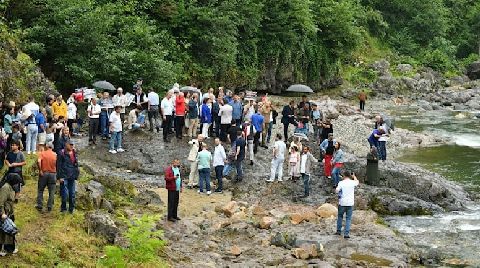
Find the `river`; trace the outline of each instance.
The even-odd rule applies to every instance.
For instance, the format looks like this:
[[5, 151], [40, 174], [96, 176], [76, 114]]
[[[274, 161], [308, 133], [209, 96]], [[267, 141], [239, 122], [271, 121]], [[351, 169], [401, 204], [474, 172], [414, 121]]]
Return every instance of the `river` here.
[[[400, 106], [389, 112], [395, 117], [395, 126], [411, 130], [429, 132], [446, 138], [451, 141], [445, 145], [410, 150], [397, 160], [410, 163], [415, 163], [443, 175], [447, 178], [462, 183], [469, 191], [480, 192], [480, 120], [475, 117], [473, 113], [462, 111], [441, 110], [417, 112], [418, 108], [414, 106]], [[429, 252], [432, 259], [437, 255], [449, 258], [456, 258], [467, 262], [471, 266], [480, 267], [480, 209], [479, 205], [471, 205], [467, 211], [446, 213], [432, 216], [412, 217], [393, 217], [387, 218], [387, 222], [411, 243]]]

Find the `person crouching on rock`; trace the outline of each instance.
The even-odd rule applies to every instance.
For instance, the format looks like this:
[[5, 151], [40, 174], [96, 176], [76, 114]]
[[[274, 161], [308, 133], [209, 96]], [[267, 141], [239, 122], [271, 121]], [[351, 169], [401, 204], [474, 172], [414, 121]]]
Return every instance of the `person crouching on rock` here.
[[168, 191], [168, 207], [167, 220], [173, 222], [180, 220], [178, 216], [179, 194], [182, 190], [182, 183], [180, 173], [180, 161], [177, 159], [175, 159], [170, 166], [166, 167], [164, 171], [166, 184], [166, 188]]
[[342, 226], [343, 220], [343, 214], [346, 214], [346, 220], [344, 232], [344, 238], [349, 239], [350, 228], [353, 211], [354, 203], [354, 195], [355, 187], [359, 185], [359, 181], [353, 172], [343, 171], [343, 181], [339, 182], [336, 188], [336, 192], [339, 196], [338, 214], [337, 221], [337, 228], [336, 235], [341, 235]]

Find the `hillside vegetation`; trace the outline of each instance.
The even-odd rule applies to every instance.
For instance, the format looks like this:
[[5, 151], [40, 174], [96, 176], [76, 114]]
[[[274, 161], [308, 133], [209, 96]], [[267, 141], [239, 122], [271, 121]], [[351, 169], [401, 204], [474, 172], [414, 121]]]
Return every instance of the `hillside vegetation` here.
[[3, 14], [10, 27], [19, 31], [25, 51], [40, 63], [43, 71], [62, 88], [88, 85], [96, 79], [105, 79], [129, 89], [133, 81], [140, 76], [156, 89], [164, 90], [176, 81], [206, 86], [224, 85], [231, 88], [254, 88], [278, 93], [292, 83], [301, 82], [318, 89], [324, 86], [335, 85], [344, 70], [361, 62], [364, 56], [370, 57], [369, 44], [377, 44], [399, 62], [428, 67], [447, 74], [456, 74], [465, 63], [477, 58], [480, 38], [480, 2], [472, 0], [434, 0], [430, 1], [400, 0], [385, 1], [379, 0], [212, 0], [84, 0], [74, 1], [52, 0], [8, 0], [2, 2]]

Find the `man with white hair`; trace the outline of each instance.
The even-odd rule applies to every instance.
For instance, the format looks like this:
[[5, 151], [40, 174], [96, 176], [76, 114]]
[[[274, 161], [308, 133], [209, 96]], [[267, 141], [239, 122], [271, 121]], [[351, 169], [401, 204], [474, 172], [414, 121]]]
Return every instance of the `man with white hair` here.
[[159, 95], [152, 89], [154, 88], [150, 88], [148, 95], [148, 111], [149, 127], [150, 125], [149, 131], [153, 132], [154, 128], [155, 127], [158, 133], [160, 131], [159, 114], [159, 108], [160, 102]]
[[125, 116], [127, 103], [127, 99], [125, 94], [123, 94], [123, 90], [120, 86], [117, 90], [117, 94], [114, 95], [112, 99], [113, 105], [116, 106], [120, 106], [121, 108], [120, 112], [120, 116], [123, 123], [125, 120]]

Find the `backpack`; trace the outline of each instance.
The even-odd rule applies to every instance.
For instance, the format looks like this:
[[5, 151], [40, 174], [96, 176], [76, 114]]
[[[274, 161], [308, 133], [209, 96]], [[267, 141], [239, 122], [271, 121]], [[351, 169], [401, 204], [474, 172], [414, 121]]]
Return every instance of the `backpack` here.
[[18, 229], [13, 220], [8, 217], [2, 222], [1, 226], [1, 230], [5, 233], [12, 236], [16, 235], [18, 233]]

